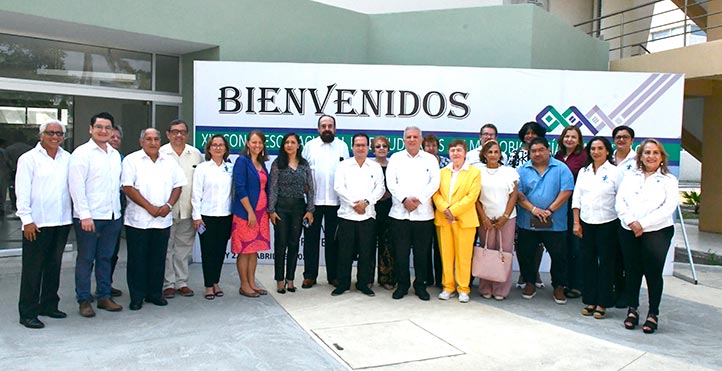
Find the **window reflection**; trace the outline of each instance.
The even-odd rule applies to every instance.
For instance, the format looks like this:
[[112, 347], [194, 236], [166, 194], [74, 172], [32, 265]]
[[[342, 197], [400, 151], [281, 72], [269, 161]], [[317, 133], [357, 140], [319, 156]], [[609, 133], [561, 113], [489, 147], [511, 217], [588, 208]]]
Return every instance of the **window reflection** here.
[[145, 90], [151, 90], [152, 72], [152, 63], [151, 54], [131, 51], [62, 42], [4, 34], [0, 34], [0, 76], [7, 77], [89, 85]]

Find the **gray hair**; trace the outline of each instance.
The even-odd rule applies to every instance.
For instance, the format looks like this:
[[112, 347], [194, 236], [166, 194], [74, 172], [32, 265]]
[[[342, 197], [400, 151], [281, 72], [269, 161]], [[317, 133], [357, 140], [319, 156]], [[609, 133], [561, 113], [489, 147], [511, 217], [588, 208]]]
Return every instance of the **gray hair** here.
[[113, 130], [117, 130], [120, 134], [121, 139], [124, 135], [124, 133], [122, 127], [119, 125], [114, 125], [113, 128]]
[[423, 137], [423, 132], [416, 126], [407, 126], [404, 130], [404, 138], [408, 131], [413, 130], [419, 131], [419, 136], [422, 137]]
[[142, 130], [141, 129], [140, 136], [140, 140], [144, 139], [144, 138], [146, 131], [151, 130], [152, 130], [156, 131], [159, 136], [160, 136], [161, 133], [160, 132], [158, 129], [154, 128], [150, 127], [152, 128], [146, 128]]
[[47, 126], [51, 124], [55, 124], [59, 125], [62, 129], [63, 133], [66, 133], [66, 127], [63, 123], [56, 119], [50, 119], [41, 123], [39, 127], [39, 134], [41, 134], [45, 132]]

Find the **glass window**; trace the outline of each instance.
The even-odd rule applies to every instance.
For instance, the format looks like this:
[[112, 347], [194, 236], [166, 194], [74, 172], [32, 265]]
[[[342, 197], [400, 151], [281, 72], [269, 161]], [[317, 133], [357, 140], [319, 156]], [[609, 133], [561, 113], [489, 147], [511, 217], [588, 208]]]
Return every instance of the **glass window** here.
[[151, 54], [115, 49], [4, 34], [0, 34], [0, 76], [14, 78], [50, 81], [77, 84], [145, 90], [151, 90], [152, 72]]
[[[166, 135], [166, 131], [170, 122], [174, 120], [179, 118], [180, 113], [179, 106], [167, 105], [156, 104], [155, 109], [155, 127], [162, 133], [161, 138], [163, 144], [168, 143], [168, 139]], [[189, 137], [189, 143], [192, 143], [192, 133]], [[188, 128], [192, 130], [192, 126]]]
[[652, 34], [652, 40], [656, 40], [664, 38], [671, 36], [671, 29], [667, 29], [665, 30], [654, 32]]
[[164, 92], [179, 93], [179, 73], [180, 69], [179, 62], [179, 58], [177, 57], [161, 55], [156, 55], [156, 85], [155, 90]]

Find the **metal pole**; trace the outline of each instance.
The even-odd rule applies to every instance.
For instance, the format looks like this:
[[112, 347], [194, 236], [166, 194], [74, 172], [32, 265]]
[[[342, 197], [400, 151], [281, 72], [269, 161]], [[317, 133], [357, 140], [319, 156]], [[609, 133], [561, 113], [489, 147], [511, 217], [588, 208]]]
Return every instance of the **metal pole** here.
[[688, 0], [684, 0], [684, 19], [683, 38], [683, 46], [686, 47], [687, 45], [687, 26], [688, 14], [687, 16], [688, 11], [687, 6], [688, 8]]
[[696, 285], [698, 284], [698, 281], [695, 267], [689, 243], [683, 216], [682, 213], [681, 208], [678, 203], [677, 208], [677, 212], [680, 220], [682, 232], [687, 252], [691, 270], [692, 274], [692, 283]]

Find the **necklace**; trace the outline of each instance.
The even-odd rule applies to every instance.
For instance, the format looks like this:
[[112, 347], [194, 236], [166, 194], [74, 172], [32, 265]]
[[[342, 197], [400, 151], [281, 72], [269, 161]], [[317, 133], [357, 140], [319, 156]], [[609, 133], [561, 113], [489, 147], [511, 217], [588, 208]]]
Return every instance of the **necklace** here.
[[486, 171], [489, 175], [493, 175], [497, 173], [501, 167], [493, 168], [486, 167]]

